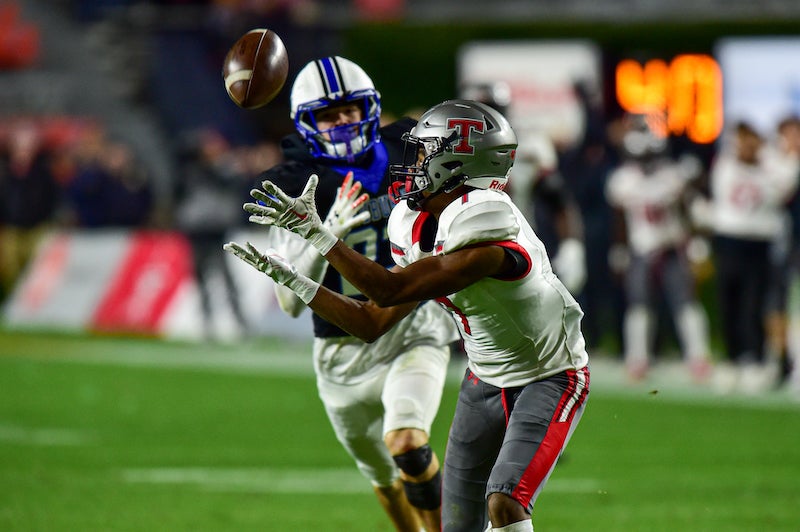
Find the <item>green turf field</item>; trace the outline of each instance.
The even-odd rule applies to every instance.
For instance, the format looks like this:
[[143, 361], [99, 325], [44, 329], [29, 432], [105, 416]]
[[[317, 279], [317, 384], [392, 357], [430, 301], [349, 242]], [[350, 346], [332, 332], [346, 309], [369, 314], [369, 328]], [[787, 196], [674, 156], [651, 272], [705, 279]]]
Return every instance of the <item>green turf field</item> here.
[[[333, 436], [316, 395], [307, 346], [267, 340], [232, 346], [178, 344], [146, 339], [77, 337], [0, 332], [0, 531], [381, 531], [390, 529], [371, 492]], [[670, 378], [629, 389], [615, 376], [612, 363], [599, 361], [593, 369], [593, 390], [585, 415], [563, 459], [538, 502], [533, 520], [537, 531], [800, 531], [800, 403], [779, 392], [760, 398], [721, 398], [675, 384]], [[455, 363], [432, 439], [441, 456], [454, 403], [459, 364]]]

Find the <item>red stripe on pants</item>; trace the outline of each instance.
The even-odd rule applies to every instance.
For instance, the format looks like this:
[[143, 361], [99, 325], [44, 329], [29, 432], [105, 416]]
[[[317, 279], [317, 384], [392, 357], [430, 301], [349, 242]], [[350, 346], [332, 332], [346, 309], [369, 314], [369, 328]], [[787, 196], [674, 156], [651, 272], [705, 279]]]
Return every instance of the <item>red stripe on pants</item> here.
[[[523, 474], [518, 485], [511, 496], [525, 506], [533, 497], [539, 487], [553, 467], [563, 449], [573, 421], [575, 412], [577, 412], [585, 398], [588, 387], [588, 376], [585, 368], [580, 370], [585, 379], [584, 386], [580, 391], [576, 390], [579, 383], [576, 371], [568, 371], [569, 382], [550, 421], [547, 431], [536, 453]], [[575, 401], [566, 420], [562, 422], [558, 421], [564, 409], [573, 398]], [[574, 397], [577, 391], [579, 397]]]

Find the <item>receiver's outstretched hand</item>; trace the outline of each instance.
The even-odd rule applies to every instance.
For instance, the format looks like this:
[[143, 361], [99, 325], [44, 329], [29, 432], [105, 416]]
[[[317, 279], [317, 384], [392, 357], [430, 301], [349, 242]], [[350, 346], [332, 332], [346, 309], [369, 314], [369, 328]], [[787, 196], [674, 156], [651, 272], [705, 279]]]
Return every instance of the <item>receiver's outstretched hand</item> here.
[[279, 255], [272, 249], [268, 249], [263, 255], [248, 241], [244, 247], [234, 241], [223, 245], [223, 249], [231, 253], [257, 270], [269, 276], [277, 283], [285, 286], [295, 292], [306, 305], [313, 299], [319, 288], [319, 284], [298, 272], [295, 266]]
[[317, 212], [315, 204], [315, 195], [318, 179], [317, 174], [312, 174], [300, 196], [294, 198], [288, 195], [275, 184], [267, 180], [262, 183], [263, 190], [255, 189], [251, 190], [250, 195], [257, 201], [253, 203], [245, 203], [243, 207], [250, 214], [249, 221], [263, 225], [270, 225], [283, 228], [298, 234], [309, 242], [323, 255], [327, 254], [339, 239], [322, 222]]

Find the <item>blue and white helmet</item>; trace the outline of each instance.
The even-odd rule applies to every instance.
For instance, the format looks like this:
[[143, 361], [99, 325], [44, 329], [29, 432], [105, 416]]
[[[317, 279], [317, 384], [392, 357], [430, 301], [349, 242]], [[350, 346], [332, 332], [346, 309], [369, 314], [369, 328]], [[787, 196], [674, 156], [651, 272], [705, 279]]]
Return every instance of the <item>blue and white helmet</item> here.
[[[381, 108], [380, 103], [380, 95], [370, 78], [361, 67], [349, 60], [338, 56], [331, 56], [309, 62], [298, 74], [293, 85], [290, 98], [291, 111], [290, 116], [294, 121], [296, 129], [307, 144], [313, 156], [350, 162], [370, 148], [379, 138], [378, 132]], [[327, 107], [347, 103], [359, 103], [363, 108], [363, 120], [355, 124], [335, 127], [323, 131], [318, 128], [315, 117], [315, 112]]]

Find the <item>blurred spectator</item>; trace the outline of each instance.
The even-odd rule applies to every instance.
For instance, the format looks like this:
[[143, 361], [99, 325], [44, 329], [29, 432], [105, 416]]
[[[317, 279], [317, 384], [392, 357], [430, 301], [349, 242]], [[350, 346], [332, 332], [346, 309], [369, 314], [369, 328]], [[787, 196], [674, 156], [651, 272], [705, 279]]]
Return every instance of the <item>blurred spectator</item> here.
[[[779, 240], [773, 248], [774, 272], [771, 276], [773, 280], [766, 321], [767, 343], [770, 355], [777, 360], [779, 369], [778, 385], [789, 379], [795, 363], [788, 347], [788, 300], [790, 295], [792, 283], [797, 281], [800, 270], [800, 195], [796, 190], [788, 205], [789, 222], [786, 227], [785, 238]], [[800, 116], [792, 115], [780, 121], [777, 127], [777, 135], [775, 151], [779, 164], [786, 165], [786, 172], [800, 180]]]
[[2, 0], [0, 4], [0, 70], [8, 70], [32, 67], [40, 58], [41, 41], [40, 28], [35, 24], [28, 23], [21, 16], [21, 4], [15, 0]]
[[264, 168], [270, 168], [280, 162], [282, 158], [280, 148], [277, 142], [269, 140], [263, 140], [251, 146], [242, 147], [238, 149], [239, 154], [237, 157], [244, 166], [244, 173], [248, 175], [255, 176], [262, 172]]
[[624, 296], [621, 283], [611, 272], [608, 259], [610, 250], [612, 210], [605, 198], [605, 187], [610, 171], [618, 165], [618, 151], [612, 146], [607, 134], [607, 122], [599, 95], [595, 96], [582, 82], [576, 82], [574, 88], [582, 109], [586, 125], [583, 134], [574, 145], [565, 147], [559, 155], [559, 170], [576, 201], [583, 220], [584, 239], [586, 251], [587, 278], [583, 290], [577, 297], [585, 313], [582, 325], [590, 352], [596, 352], [601, 348], [614, 349], [621, 345], [622, 316], [624, 311]]
[[45, 148], [43, 134], [33, 120], [21, 119], [10, 122], [5, 141], [5, 149], [0, 157], [0, 288], [4, 297], [11, 291], [17, 278], [32, 256], [38, 243], [60, 204], [61, 191], [53, 175], [49, 154]]
[[669, 307], [684, 359], [695, 381], [703, 382], [711, 373], [707, 314], [696, 298], [695, 283], [685, 249], [690, 237], [684, 206], [684, 200], [690, 181], [698, 175], [696, 169], [673, 161], [668, 152], [668, 138], [653, 128], [654, 116], [628, 115], [624, 121], [626, 128], [623, 138], [625, 160], [609, 177], [606, 190], [609, 203], [618, 210], [619, 232], [615, 240], [626, 251], [625, 290], [627, 300], [624, 316], [624, 359], [629, 377], [636, 382], [646, 376], [652, 359], [653, 321], [657, 315], [658, 296], [663, 296]]
[[242, 333], [246, 333], [249, 328], [240, 306], [237, 289], [222, 247], [227, 241], [227, 233], [247, 220], [241, 206], [249, 197], [248, 193], [252, 179], [242, 162], [223, 135], [215, 128], [204, 128], [192, 133], [182, 151], [182, 159], [175, 197], [177, 202], [175, 217], [176, 226], [187, 236], [192, 247], [195, 277], [200, 295], [204, 324], [203, 330], [212, 338], [215, 333], [215, 302], [210, 283], [214, 272], [221, 273], [230, 308]]
[[780, 158], [770, 155], [765, 148], [765, 140], [757, 130], [747, 123], [739, 121], [733, 129], [732, 149], [726, 145], [713, 161], [710, 174], [710, 223], [715, 235], [714, 244], [720, 317], [727, 358], [732, 365], [729, 371], [721, 373], [718, 385], [721, 391], [730, 391], [736, 387], [745, 393], [758, 393], [775, 383], [765, 355], [765, 311], [770, 285], [772, 245], [781, 233], [785, 218], [787, 202], [797, 188], [797, 172], [790, 172]]
[[153, 203], [153, 192], [149, 178], [143, 166], [138, 163], [132, 150], [127, 144], [112, 142], [103, 137], [92, 141], [99, 141], [101, 145], [92, 147], [92, 153], [78, 161], [74, 175], [65, 188], [67, 210], [70, 222], [77, 226], [86, 228], [109, 227], [139, 227], [148, 223]]

